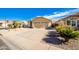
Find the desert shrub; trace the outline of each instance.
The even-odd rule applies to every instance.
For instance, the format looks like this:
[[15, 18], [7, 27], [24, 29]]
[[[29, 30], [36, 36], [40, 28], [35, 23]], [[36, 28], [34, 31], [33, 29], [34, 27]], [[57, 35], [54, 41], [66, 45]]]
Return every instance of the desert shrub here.
[[74, 31], [73, 34], [76, 38], [79, 38], [79, 31]]
[[8, 24], [8, 28], [13, 28], [14, 26], [12, 24]]
[[69, 28], [65, 27], [67, 28], [63, 28], [58, 31], [60, 35], [60, 36], [65, 38], [65, 41], [64, 42], [70, 41], [69, 40], [71, 37], [73, 31]]
[[79, 37], [79, 32], [74, 31], [74, 29], [72, 27], [68, 26], [64, 26], [62, 27], [60, 26], [56, 28], [56, 29], [60, 35], [61, 37], [65, 38], [64, 42], [68, 42], [70, 40], [68, 39]]
[[74, 31], [74, 28], [70, 26], [57, 26], [55, 27], [57, 31], [58, 32], [63, 29], [67, 29], [73, 31]]
[[65, 27], [63, 26], [57, 26], [55, 27], [57, 32], [58, 32]]

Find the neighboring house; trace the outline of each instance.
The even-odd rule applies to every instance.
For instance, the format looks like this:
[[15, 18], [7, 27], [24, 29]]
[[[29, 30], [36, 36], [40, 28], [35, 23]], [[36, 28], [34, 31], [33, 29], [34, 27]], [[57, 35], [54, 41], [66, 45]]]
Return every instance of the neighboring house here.
[[26, 21], [22, 21], [21, 24], [22, 29], [23, 28], [27, 28], [28, 26], [28, 22]]
[[67, 25], [66, 22], [65, 18], [61, 19], [60, 19], [53, 24], [61, 26], [64, 25], [62, 26]]
[[42, 17], [37, 17], [35, 18], [31, 21], [30, 22], [31, 27], [34, 28], [46, 28], [51, 26], [52, 25], [52, 21], [46, 18]]
[[67, 25], [77, 28], [75, 29], [79, 29], [79, 12], [68, 16], [64, 18], [59, 20], [56, 22], [55, 23], [59, 25], [65, 25], [65, 26]]
[[6, 20], [7, 21], [3, 20], [0, 20], [0, 28], [7, 28], [8, 26], [8, 24], [12, 23], [12, 21]]

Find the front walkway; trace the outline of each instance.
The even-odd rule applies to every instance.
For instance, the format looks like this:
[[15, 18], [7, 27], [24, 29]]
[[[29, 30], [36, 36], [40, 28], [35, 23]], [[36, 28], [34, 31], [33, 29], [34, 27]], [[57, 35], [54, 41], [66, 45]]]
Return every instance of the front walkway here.
[[15, 30], [11, 30], [7, 31], [8, 30], [3, 30], [2, 29], [1, 34], [3, 34], [3, 41], [5, 41], [5, 43], [12, 49], [14, 49], [17, 50], [15, 49], [19, 50], [17, 49], [22, 50], [59, 50], [61, 49], [53, 46], [51, 46], [51, 45], [44, 42], [43, 42], [42, 38], [43, 39], [46, 37], [48, 30], [42, 29], [19, 29]]

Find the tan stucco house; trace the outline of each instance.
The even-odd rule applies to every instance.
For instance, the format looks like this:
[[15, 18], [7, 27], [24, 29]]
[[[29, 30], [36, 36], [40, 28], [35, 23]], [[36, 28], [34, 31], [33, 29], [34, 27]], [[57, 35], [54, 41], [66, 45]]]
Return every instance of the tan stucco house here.
[[46, 28], [51, 26], [52, 25], [52, 21], [46, 18], [42, 17], [36, 17], [35, 19], [34, 17], [30, 23], [31, 27], [34, 28]]
[[66, 17], [57, 21], [56, 24], [61, 25], [66, 25], [64, 26], [68, 25], [76, 28], [79, 29], [79, 12], [74, 14], [73, 14]]
[[0, 28], [7, 28], [9, 23], [10, 24], [13, 22], [9, 20], [4, 21], [6, 20], [0, 20]]

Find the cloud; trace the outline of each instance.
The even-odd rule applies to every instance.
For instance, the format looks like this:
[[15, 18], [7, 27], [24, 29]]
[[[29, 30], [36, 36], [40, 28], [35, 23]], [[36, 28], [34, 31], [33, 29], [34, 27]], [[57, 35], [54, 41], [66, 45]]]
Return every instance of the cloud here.
[[55, 12], [51, 15], [47, 15], [43, 16], [43, 17], [54, 20], [55, 21], [66, 16], [73, 14], [77, 12], [79, 12], [79, 9], [73, 9], [75, 10], [71, 10], [63, 12]]
[[51, 15], [43, 16], [49, 18], [58, 17], [63, 16], [69, 13], [67, 12], [63, 12], [59, 13]]

